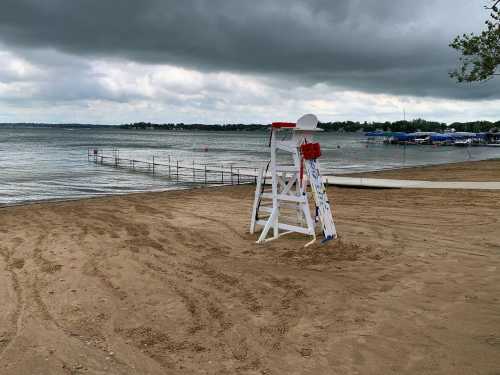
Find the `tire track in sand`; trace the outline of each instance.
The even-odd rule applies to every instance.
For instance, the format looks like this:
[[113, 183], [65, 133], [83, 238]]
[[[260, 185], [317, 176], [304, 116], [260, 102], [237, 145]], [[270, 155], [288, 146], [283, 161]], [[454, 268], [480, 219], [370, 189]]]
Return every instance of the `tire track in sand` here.
[[[11, 325], [1, 338], [0, 345], [0, 362], [3, 358], [4, 354], [7, 350], [14, 342], [20, 331], [22, 322], [22, 311], [24, 310], [24, 306], [22, 298], [22, 294], [18, 277], [14, 270], [19, 263], [11, 262], [11, 257], [8, 251], [4, 248], [0, 248], [0, 258], [5, 263], [4, 268], [10, 276], [12, 284], [16, 297], [15, 307], [13, 312], [11, 315]], [[19, 239], [17, 240], [18, 245], [24, 241]]]

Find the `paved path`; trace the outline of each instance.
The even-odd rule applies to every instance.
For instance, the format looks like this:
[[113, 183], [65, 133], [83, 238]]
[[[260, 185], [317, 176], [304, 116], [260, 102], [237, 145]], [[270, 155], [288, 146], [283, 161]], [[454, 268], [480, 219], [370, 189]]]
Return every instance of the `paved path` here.
[[496, 182], [488, 182], [444, 181], [403, 180], [371, 178], [353, 177], [329, 176], [324, 176], [323, 178], [325, 183], [329, 185], [342, 186], [362, 187], [385, 188], [414, 188], [437, 189], [465, 189], [488, 190], [500, 190], [500, 181]]

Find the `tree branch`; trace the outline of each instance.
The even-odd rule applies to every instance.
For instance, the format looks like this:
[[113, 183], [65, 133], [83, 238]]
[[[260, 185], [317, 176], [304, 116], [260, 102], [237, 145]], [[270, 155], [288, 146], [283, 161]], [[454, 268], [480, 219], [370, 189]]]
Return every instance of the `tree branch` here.
[[495, 8], [500, 2], [500, 0], [496, 0], [492, 6], [491, 7], [485, 6], [485, 9], [489, 9], [490, 10]]

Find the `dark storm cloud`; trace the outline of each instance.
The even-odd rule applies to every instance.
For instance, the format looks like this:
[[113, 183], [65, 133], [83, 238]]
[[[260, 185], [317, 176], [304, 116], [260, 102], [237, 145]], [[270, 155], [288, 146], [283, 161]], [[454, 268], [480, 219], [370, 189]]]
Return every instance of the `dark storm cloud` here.
[[205, 70], [225, 70], [267, 74], [309, 81], [313, 83], [322, 82], [358, 90], [422, 96], [437, 96], [459, 98], [484, 98], [500, 96], [498, 81], [471, 87], [459, 86], [450, 80], [446, 74], [455, 66], [456, 57], [447, 44], [455, 34], [479, 29], [487, 13], [482, 11], [482, 1], [456, 0], [364, 0], [243, 0], [121, 0], [117, 1], [103, 0], [3, 0], [0, 15], [0, 40], [14, 47], [52, 48], [79, 55], [104, 56], [116, 56], [143, 62], [175, 64]]

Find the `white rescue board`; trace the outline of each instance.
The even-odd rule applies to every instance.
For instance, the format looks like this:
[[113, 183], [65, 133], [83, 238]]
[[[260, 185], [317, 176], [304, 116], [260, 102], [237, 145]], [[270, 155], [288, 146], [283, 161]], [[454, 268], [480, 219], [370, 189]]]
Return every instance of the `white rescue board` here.
[[309, 181], [318, 213], [324, 236], [324, 241], [335, 239], [337, 235], [332, 213], [324, 184], [319, 169], [319, 164], [317, 159], [312, 159], [308, 160], [304, 160], [306, 171]]

